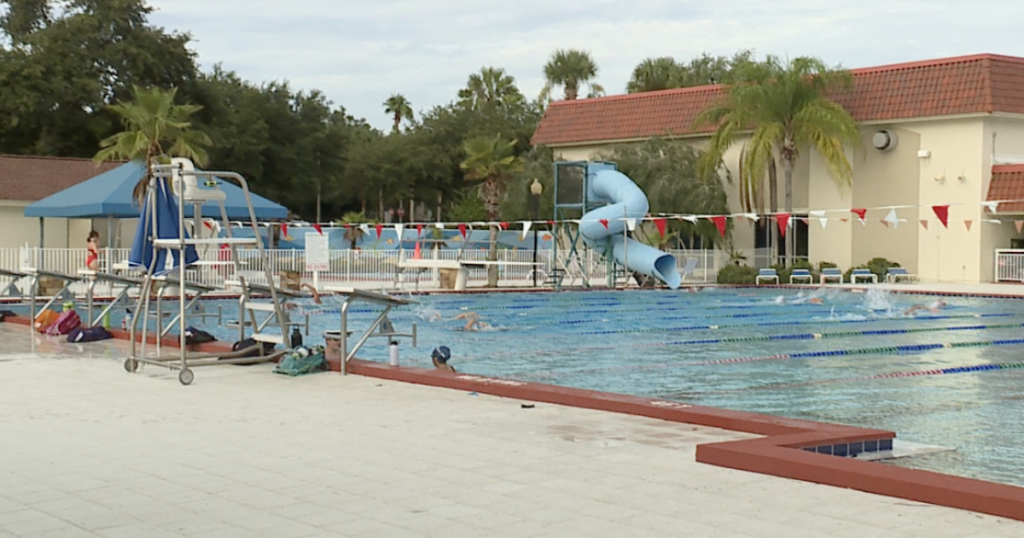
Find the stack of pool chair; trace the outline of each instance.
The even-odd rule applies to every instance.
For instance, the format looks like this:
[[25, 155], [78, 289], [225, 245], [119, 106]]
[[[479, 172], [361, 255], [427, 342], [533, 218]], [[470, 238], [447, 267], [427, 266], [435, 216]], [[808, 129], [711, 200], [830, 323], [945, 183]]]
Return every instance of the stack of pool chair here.
[[885, 278], [885, 282], [895, 284], [901, 279], [912, 282], [917, 280], [917, 276], [908, 272], [907, 269], [898, 267], [890, 267], [887, 271]]

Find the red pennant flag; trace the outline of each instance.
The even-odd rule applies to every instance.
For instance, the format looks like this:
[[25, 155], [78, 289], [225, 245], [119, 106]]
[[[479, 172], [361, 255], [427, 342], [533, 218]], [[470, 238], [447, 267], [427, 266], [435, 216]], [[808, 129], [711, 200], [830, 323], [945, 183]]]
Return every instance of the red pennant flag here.
[[283, 237], [287, 237], [288, 227], [287, 223], [281, 223], [281, 236]]
[[925, 230], [928, 230], [928, 220], [925, 219], [921, 219], [920, 222], [922, 226]]
[[654, 218], [654, 223], [661, 237], [665, 237], [667, 223], [667, 219], [663, 218]]
[[841, 218], [840, 220], [844, 223], [849, 222], [849, 219], [845, 218]]
[[322, 235], [323, 234], [321, 226], [318, 224], [312, 224], [313, 228], [320, 234]]
[[599, 222], [606, 228], [604, 229], [608, 229], [608, 227], [609, 221], [606, 219], [600, 219]]
[[500, 221], [499, 226], [502, 230], [507, 230], [509, 227], [509, 223], [507, 222], [501, 222]]
[[776, 217], [777, 222], [780, 233], [780, 235], [784, 238], [786, 234], [786, 230], [790, 218], [790, 214], [786, 213], [779, 213]]
[[556, 223], [556, 221], [552, 220], [548, 220], [547, 223], [550, 226], [554, 226]]
[[1020, 234], [1024, 228], [1024, 221], [1020, 220], [1015, 220], [1014, 223], [1018, 234]]
[[865, 222], [865, 217], [867, 209], [863, 208], [854, 208], [850, 210], [852, 211], [851, 212], [857, 215], [863, 224], [864, 220]]
[[376, 227], [376, 230], [377, 238], [380, 239], [382, 232], [383, 228], [383, 224], [377, 223], [375, 229]]
[[417, 237], [421, 236], [422, 234], [423, 228], [423, 224], [417, 224], [416, 227], [417, 233]]
[[346, 230], [351, 229], [351, 225], [348, 223], [344, 223], [343, 226]]
[[808, 225], [809, 223], [809, 219], [807, 218], [801, 218], [799, 219], [803, 224]]
[[885, 220], [884, 219], [880, 219], [881, 224], [886, 227], [888, 228], [889, 227], [889, 223]]
[[966, 220], [964, 221], [967, 231], [970, 231], [972, 224], [972, 220]]
[[714, 216], [710, 218], [714, 223], [719, 232], [721, 237], [725, 238], [726, 226], [726, 216]]
[[933, 211], [937, 217], [944, 227], [948, 229], [948, 215], [949, 205], [937, 205], [932, 207]]
[[465, 223], [461, 223], [457, 225], [460, 232], [464, 239], [467, 238], [467, 226]]

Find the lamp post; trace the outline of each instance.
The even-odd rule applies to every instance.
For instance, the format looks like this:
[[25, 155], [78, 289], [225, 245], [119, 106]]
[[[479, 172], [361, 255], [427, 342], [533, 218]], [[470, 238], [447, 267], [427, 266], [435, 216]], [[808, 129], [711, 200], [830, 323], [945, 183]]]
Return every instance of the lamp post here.
[[[535, 178], [530, 186], [531, 197], [530, 197], [532, 213], [532, 219], [535, 223], [538, 218], [540, 197], [543, 191], [543, 187], [539, 180]], [[533, 263], [533, 286], [537, 287], [537, 253], [538, 247], [537, 230], [534, 226]]]

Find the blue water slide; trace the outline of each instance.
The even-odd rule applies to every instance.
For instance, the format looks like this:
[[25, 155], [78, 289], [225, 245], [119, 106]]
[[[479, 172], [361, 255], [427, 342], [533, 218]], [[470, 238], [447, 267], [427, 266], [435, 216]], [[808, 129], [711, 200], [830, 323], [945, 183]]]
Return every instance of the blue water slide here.
[[623, 235], [627, 218], [641, 219], [647, 215], [650, 205], [645, 194], [629, 177], [613, 169], [601, 169], [587, 176], [587, 199], [589, 203], [604, 203], [608, 204], [583, 214], [580, 224], [580, 232], [587, 245], [607, 256], [611, 255], [621, 265], [632, 271], [657, 278], [673, 289], [679, 288], [681, 281], [674, 258], [669, 254]]

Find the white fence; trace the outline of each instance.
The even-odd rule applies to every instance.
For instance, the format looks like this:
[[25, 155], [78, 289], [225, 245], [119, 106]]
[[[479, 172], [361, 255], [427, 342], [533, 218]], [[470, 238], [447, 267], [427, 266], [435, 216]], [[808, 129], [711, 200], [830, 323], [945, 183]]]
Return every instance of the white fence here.
[[995, 252], [995, 271], [994, 280], [997, 282], [1024, 282], [1024, 250], [1014, 249], [997, 249]]
[[[391, 287], [396, 283], [398, 262], [402, 256], [411, 257], [412, 251], [388, 250], [345, 250], [331, 250], [329, 270], [316, 275], [320, 282]], [[32, 268], [71, 275], [84, 268], [88, 253], [86, 249], [0, 248], [0, 268], [16, 271]], [[572, 263], [567, 262], [568, 250], [559, 250], [559, 268], [565, 270], [565, 285], [580, 285], [584, 271], [593, 285], [606, 282], [607, 264], [597, 252], [584, 249]], [[716, 279], [718, 270], [729, 262], [726, 252], [710, 250], [672, 250], [678, 268], [682, 270], [689, 259], [696, 259], [696, 264], [692, 273], [684, 276], [684, 282], [711, 282]], [[200, 253], [202, 262], [189, 270], [189, 280], [221, 288], [225, 280], [235, 277], [233, 266], [223, 263], [229, 260], [227, 252], [212, 250]], [[313, 281], [314, 273], [305, 270], [305, 254], [303, 250], [268, 250], [268, 262], [275, 279], [284, 271], [298, 272], [304, 281]], [[551, 250], [499, 250], [498, 261], [538, 263], [537, 278], [538, 285], [544, 285], [553, 268]], [[534, 278], [533, 265], [499, 265], [499, 282], [503, 285], [531, 285]], [[240, 269], [253, 282], [265, 283], [264, 264], [255, 249], [239, 250]], [[114, 272], [125, 265], [130, 249], [101, 249], [100, 272]], [[424, 250], [422, 258], [445, 260], [458, 260], [461, 253], [457, 250]], [[461, 254], [462, 259], [486, 260], [487, 250], [465, 250]], [[477, 283], [487, 280], [486, 269], [470, 269], [469, 281]], [[422, 278], [438, 285], [438, 275], [436, 271], [426, 273]], [[84, 290], [78, 285], [72, 288], [76, 293]]]

